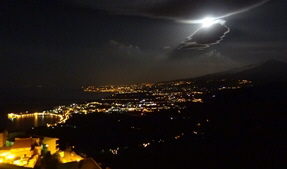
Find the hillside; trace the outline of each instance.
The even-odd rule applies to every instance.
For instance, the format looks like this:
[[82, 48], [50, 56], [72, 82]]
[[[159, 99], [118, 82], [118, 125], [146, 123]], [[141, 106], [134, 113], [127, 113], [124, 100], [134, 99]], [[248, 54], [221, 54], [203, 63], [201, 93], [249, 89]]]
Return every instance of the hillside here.
[[200, 81], [214, 79], [245, 79], [254, 81], [255, 83], [276, 82], [282, 82], [287, 81], [287, 75], [286, 77], [287, 67], [287, 63], [275, 60], [268, 60], [266, 61], [261, 63], [250, 65], [244, 67], [233, 69], [219, 73], [211, 74], [206, 75], [194, 78], [185, 79], [183, 79], [187, 81], [191, 80]]

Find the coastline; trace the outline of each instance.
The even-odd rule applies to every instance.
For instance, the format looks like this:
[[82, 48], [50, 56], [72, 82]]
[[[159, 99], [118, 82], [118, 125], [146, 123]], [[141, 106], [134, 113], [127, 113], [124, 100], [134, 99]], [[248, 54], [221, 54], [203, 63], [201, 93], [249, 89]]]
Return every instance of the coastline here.
[[[84, 92], [82, 88], [54, 88], [56, 87], [49, 88], [41, 87], [43, 88], [35, 87], [19, 87], [17, 88], [0, 88], [0, 95], [1, 93], [0, 102], [0, 128], [6, 128], [11, 125], [11, 120], [9, 120], [7, 116], [9, 113], [13, 113], [17, 114], [29, 112], [29, 113], [40, 112], [53, 109], [55, 107], [61, 105], [68, 105], [74, 103], [82, 103], [99, 100], [110, 95], [112, 93], [104, 93]], [[33, 119], [28, 121], [27, 123], [34, 123]], [[25, 128], [25, 123], [21, 122], [22, 123], [18, 125], [24, 125], [23, 128]], [[31, 126], [31, 124], [27, 124], [27, 126]]]
[[21, 87], [23, 88], [0, 88], [0, 95], [1, 93], [0, 102], [0, 114], [4, 114], [22, 112], [27, 112], [25, 111], [34, 112], [39, 112], [51, 109], [54, 107], [61, 105], [66, 105], [74, 103], [82, 103], [92, 101], [94, 101], [108, 96], [112, 93], [100, 93], [84, 92], [82, 88], [48, 88], [42, 87], [44, 88], [35, 87], [27, 88]]

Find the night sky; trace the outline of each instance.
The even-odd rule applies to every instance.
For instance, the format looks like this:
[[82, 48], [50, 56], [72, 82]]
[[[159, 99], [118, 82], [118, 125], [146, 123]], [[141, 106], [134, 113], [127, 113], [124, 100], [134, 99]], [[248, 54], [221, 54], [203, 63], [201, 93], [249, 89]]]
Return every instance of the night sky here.
[[[214, 0], [106, 0], [1, 0], [0, 8], [0, 87], [11, 86], [78, 86], [112, 84], [126, 84], [146, 82], [154, 82], [195, 77], [209, 73], [213, 73], [232, 68], [264, 61], [268, 59], [275, 59], [287, 62], [287, 16], [286, 12], [287, 6], [287, 0], [272, 0], [268, 1], [254, 0], [240, 0], [236, 1]], [[201, 20], [209, 16], [215, 23], [208, 27], [203, 27]]]

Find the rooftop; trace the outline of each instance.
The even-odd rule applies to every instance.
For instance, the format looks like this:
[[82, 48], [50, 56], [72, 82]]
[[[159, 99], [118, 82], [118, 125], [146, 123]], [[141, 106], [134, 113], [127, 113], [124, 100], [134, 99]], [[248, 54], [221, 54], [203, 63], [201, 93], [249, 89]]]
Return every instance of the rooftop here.
[[13, 146], [10, 148], [13, 149], [26, 148], [30, 148], [32, 144], [32, 139], [30, 138], [26, 139], [15, 140], [15, 142]]

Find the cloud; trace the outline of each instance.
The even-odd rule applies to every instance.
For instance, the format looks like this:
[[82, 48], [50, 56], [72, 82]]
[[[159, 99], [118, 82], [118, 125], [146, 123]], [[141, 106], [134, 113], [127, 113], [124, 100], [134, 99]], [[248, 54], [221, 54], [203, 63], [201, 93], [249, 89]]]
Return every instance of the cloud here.
[[139, 47], [138, 46], [134, 46], [130, 44], [116, 41], [115, 40], [111, 40], [109, 41], [110, 45], [110, 46], [122, 49], [139, 49]]
[[113, 55], [116, 55], [124, 57], [137, 56], [142, 56], [143, 54], [139, 47], [137, 46], [132, 45], [127, 43], [119, 42], [114, 40], [110, 40], [109, 42], [109, 46], [111, 50], [110, 53], [113, 53]]
[[162, 48], [166, 50], [172, 48], [169, 46], [165, 46]]
[[186, 50], [195, 49], [202, 50], [209, 47], [209, 45], [203, 44], [199, 44], [195, 42], [182, 42], [182, 44], [177, 48], [180, 50]]
[[[224, 18], [245, 12], [264, 4], [271, 0], [235, 0], [237, 1], [215, 0], [166, 0], [114, 0], [104, 1], [96, 0], [73, 0], [75, 4], [95, 9], [107, 11], [115, 15], [130, 15], [143, 16], [153, 18], [157, 18], [176, 21], [177, 22], [188, 24], [202, 24], [201, 22], [203, 18], [210, 17], [219, 23], [213, 25], [211, 28], [202, 28], [194, 33], [179, 45], [178, 49], [183, 50], [195, 49], [196, 50], [203, 50], [211, 45], [218, 44], [230, 30], [225, 24]], [[168, 49], [166, 46], [162, 49]]]
[[91, 8], [108, 11], [116, 14], [149, 16], [149, 17], [169, 19], [172, 20], [191, 20], [200, 19], [208, 15], [212, 15], [213, 17], [220, 18], [226, 17], [244, 12], [245, 12], [261, 5], [271, 0], [239, 0], [235, 1], [217, 0], [216, 1], [212, 0], [162, 0], [111, 0], [107, 1], [93, 0], [73, 0], [74, 4]]
[[179, 45], [178, 49], [181, 50], [186, 50], [193, 49], [202, 50], [211, 46], [212, 45], [220, 43], [220, 41], [222, 41], [224, 36], [228, 33], [229, 33], [230, 29], [226, 26], [218, 23], [219, 24], [215, 24], [209, 27], [205, 27], [201, 28], [190, 36], [184, 41]]
[[229, 57], [227, 57], [223, 55], [215, 50], [213, 50], [211, 51], [206, 53], [199, 56], [195, 57], [191, 59], [192, 62], [195, 67], [202, 67], [206, 68], [205, 73], [205, 74], [223, 71], [226, 70], [240, 66], [241, 66], [241, 64], [236, 62]]
[[236, 65], [236, 61], [235, 63], [231, 58], [224, 56], [219, 52], [215, 51], [217, 50], [213, 50], [204, 54], [194, 58], [193, 60], [194, 62], [203, 63], [203, 62], [206, 63], [214, 65], [219, 65], [232, 66]]
[[193, 20], [200, 19], [206, 16], [206, 15], [210, 15], [216, 18], [222, 18], [233, 15], [248, 11], [263, 4], [269, 0], [244, 0], [236, 1], [216, 0], [218, 1], [210, 0], [204, 0], [206, 1], [198, 0], [189, 1], [185, 0], [178, 0], [176, 1], [167, 1], [156, 7], [142, 11], [147, 15], [154, 17], [170, 19], [175, 20]]
[[[157, 62], [156, 64], [149, 68], [146, 76], [151, 77], [150, 79], [155, 82], [167, 80], [182, 79], [195, 77], [212, 73], [224, 71], [229, 69], [234, 68], [241, 66], [241, 63], [238, 63], [229, 57], [223, 55], [215, 50], [211, 50], [207, 52], [202, 51], [198, 52], [193, 52], [192, 57], [182, 57], [181, 59], [177, 59], [163, 60]], [[183, 52], [186, 54], [191, 53], [191, 52]]]

